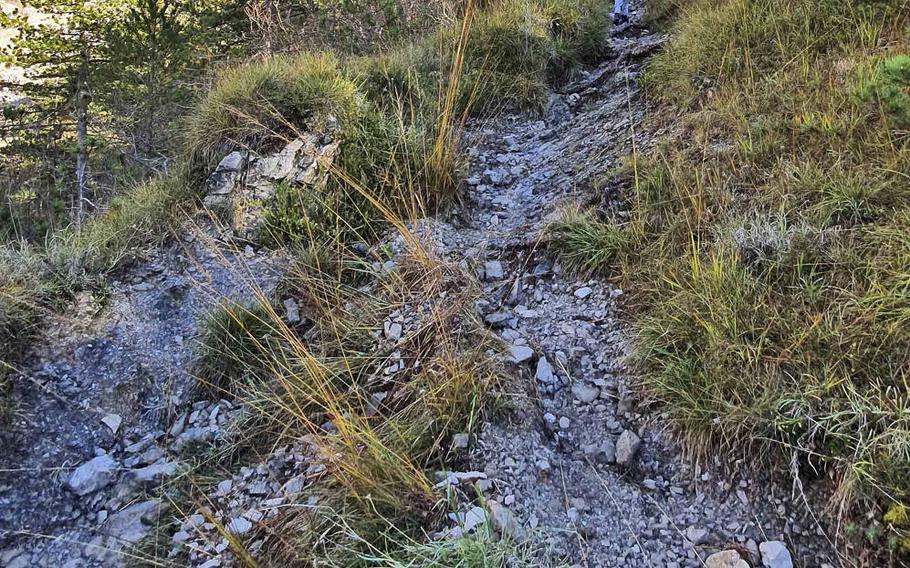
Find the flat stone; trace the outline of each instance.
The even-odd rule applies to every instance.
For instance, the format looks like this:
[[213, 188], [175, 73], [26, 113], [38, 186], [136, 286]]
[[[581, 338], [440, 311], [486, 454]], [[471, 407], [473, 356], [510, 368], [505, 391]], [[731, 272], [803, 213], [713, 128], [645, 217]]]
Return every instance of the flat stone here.
[[574, 291], [574, 296], [580, 299], [584, 299], [591, 295], [592, 291], [590, 287], [585, 286], [578, 289]]
[[582, 383], [576, 383], [572, 388], [572, 392], [576, 399], [583, 403], [591, 403], [599, 397], [600, 393], [600, 389], [594, 386]]
[[237, 517], [230, 521], [225, 528], [230, 534], [237, 535], [242, 535], [248, 532], [252, 529], [252, 523], [247, 519], [243, 517]]
[[504, 271], [501, 262], [497, 261], [488, 261], [484, 263], [484, 279], [489, 281], [502, 279], [504, 276]]
[[693, 526], [689, 526], [685, 531], [685, 535], [688, 540], [694, 545], [699, 545], [704, 543], [707, 539], [709, 532], [705, 529], [699, 527]]
[[793, 568], [793, 562], [790, 554], [785, 544], [780, 541], [768, 541], [760, 544], [759, 548], [761, 555], [762, 563], [765, 568]]
[[485, 318], [485, 322], [493, 328], [503, 328], [508, 326], [510, 321], [514, 317], [508, 312], [504, 311], [500, 311], [487, 315]]
[[510, 360], [515, 363], [522, 363], [531, 359], [535, 353], [530, 347], [522, 345], [512, 345], [510, 348]]
[[466, 532], [471, 532], [478, 526], [486, 522], [486, 513], [483, 508], [476, 506], [471, 508], [468, 512], [464, 514], [463, 523], [463, 530]]
[[705, 561], [705, 568], [750, 568], [749, 564], [741, 558], [740, 554], [735, 550], [726, 550], [710, 555]]
[[243, 165], [244, 157], [242, 153], [238, 151], [233, 151], [222, 159], [217, 166], [215, 171], [220, 172], [231, 171], [233, 172], [240, 171]]
[[101, 422], [105, 424], [111, 431], [115, 436], [119, 430], [122, 423], [122, 416], [115, 414], [108, 414], [101, 418]]
[[223, 480], [217, 484], [217, 493], [222, 496], [226, 495], [230, 493], [233, 487], [233, 482], [231, 479]]
[[111, 516], [104, 526], [104, 532], [116, 542], [133, 544], [144, 538], [157, 523], [161, 510], [161, 503], [156, 498], [131, 505]]
[[164, 460], [148, 466], [130, 471], [130, 476], [132, 480], [142, 483], [157, 482], [172, 476], [176, 474], [177, 470], [177, 463], [173, 461], [168, 461]]
[[116, 470], [119, 464], [112, 456], [106, 454], [96, 457], [82, 464], [72, 472], [65, 485], [67, 489], [80, 496], [88, 495], [106, 486], [112, 482]]

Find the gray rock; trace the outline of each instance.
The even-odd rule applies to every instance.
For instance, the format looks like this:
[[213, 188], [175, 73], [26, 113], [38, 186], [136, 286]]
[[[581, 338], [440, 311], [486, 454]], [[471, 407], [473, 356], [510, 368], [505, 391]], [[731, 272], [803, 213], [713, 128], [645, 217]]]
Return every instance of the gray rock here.
[[624, 430], [616, 442], [616, 463], [625, 466], [629, 466], [637, 454], [641, 444], [640, 438], [635, 433], [630, 430]]
[[793, 562], [790, 554], [785, 544], [780, 541], [768, 541], [760, 544], [759, 548], [761, 555], [762, 563], [765, 568], [793, 568]]
[[65, 485], [67, 489], [80, 496], [88, 495], [110, 484], [113, 480], [114, 475], [119, 464], [111, 455], [104, 454], [84, 463], [74, 470], [67, 480]]
[[384, 328], [383, 332], [386, 339], [392, 341], [397, 341], [401, 338], [403, 331], [402, 325], [398, 323], [386, 321], [384, 324]]
[[285, 316], [288, 323], [293, 324], [299, 323], [301, 320], [298, 303], [292, 298], [287, 298], [281, 303], [285, 309]]
[[513, 315], [505, 311], [498, 311], [500, 312], [495, 312], [486, 316], [484, 321], [493, 328], [498, 329], [507, 327], [513, 318]]
[[685, 531], [685, 535], [688, 540], [694, 545], [699, 545], [704, 543], [707, 539], [709, 532], [705, 529], [694, 526], [689, 526]]
[[236, 517], [227, 524], [225, 528], [229, 533], [237, 536], [242, 535], [248, 532], [252, 529], [252, 523], [247, 519], [243, 517]]
[[126, 543], [133, 544], [145, 537], [158, 522], [161, 511], [161, 503], [156, 498], [131, 505], [111, 516], [104, 526], [104, 532], [116, 543]]
[[459, 517], [456, 517], [465, 532], [471, 532], [478, 526], [486, 522], [487, 519], [486, 512], [482, 507], [475, 506]]
[[140, 483], [146, 483], [159, 482], [176, 474], [177, 470], [177, 462], [163, 460], [146, 467], [132, 470], [129, 475], [132, 481]]
[[583, 403], [591, 403], [599, 397], [601, 391], [596, 387], [591, 385], [580, 383], [576, 383], [572, 388], [572, 392], [576, 399]]
[[233, 482], [230, 478], [225, 480], [223, 480], [217, 484], [217, 494], [223, 496], [229, 494], [233, 487]]
[[453, 435], [452, 444], [454, 448], [461, 449], [465, 449], [469, 447], [470, 437], [468, 433], [457, 433]]
[[548, 384], [553, 382], [554, 378], [554, 373], [552, 367], [545, 356], [541, 356], [538, 360], [535, 374], [535, 378], [539, 381]]
[[244, 155], [238, 151], [234, 151], [223, 158], [216, 168], [215, 172], [236, 172], [242, 169], [244, 161]]
[[510, 348], [510, 360], [515, 363], [522, 363], [531, 359], [535, 353], [530, 347], [522, 345], [512, 345]]
[[578, 289], [574, 291], [574, 296], [580, 299], [584, 299], [591, 295], [592, 291], [590, 287], [585, 286]]
[[749, 564], [741, 558], [740, 554], [735, 550], [726, 550], [710, 555], [705, 561], [705, 568], [750, 568]]
[[525, 540], [526, 533], [513, 512], [506, 507], [495, 501], [490, 501], [489, 505], [493, 526], [501, 535], [519, 542]]
[[489, 281], [502, 279], [504, 276], [504, 271], [501, 262], [497, 261], [488, 261], [484, 263], [484, 279]]
[[117, 434], [122, 423], [122, 419], [120, 415], [114, 414], [108, 414], [101, 418], [101, 422], [105, 424], [111, 431], [115, 435]]

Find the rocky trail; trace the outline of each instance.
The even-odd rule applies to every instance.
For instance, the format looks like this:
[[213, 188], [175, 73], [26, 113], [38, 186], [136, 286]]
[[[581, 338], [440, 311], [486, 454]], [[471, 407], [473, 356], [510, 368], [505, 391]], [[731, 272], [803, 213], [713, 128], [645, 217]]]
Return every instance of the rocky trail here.
[[[515, 413], [504, 422], [486, 424], [476, 440], [463, 440], [472, 473], [442, 477], [454, 484], [482, 479], [488, 510], [474, 516], [519, 540], [530, 539], [552, 562], [589, 567], [842, 566], [827, 531], [816, 520], [824, 497], [787, 479], [750, 476], [748, 464], [727, 463], [723, 455], [697, 467], [684, 460], [658, 413], [635, 405], [627, 363], [631, 336], [621, 317], [623, 293], [611, 279], [578, 279], [547, 259], [540, 248], [541, 230], [562, 206], [592, 203], [622, 215], [623, 187], [601, 183], [634, 142], [641, 149], [650, 142], [638, 129], [646, 110], [634, 84], [647, 58], [666, 38], [642, 28], [637, 11], [631, 24], [615, 32], [606, 61], [553, 96], [541, 120], [516, 115], [468, 125], [464, 143], [469, 159], [464, 204], [446, 218], [421, 221], [420, 232], [445, 258], [476, 268], [484, 290], [479, 307], [488, 326], [504, 341], [515, 397]], [[153, 488], [179, 470], [176, 456], [184, 444], [211, 441], [244, 409], [226, 401], [192, 400], [192, 346], [202, 314], [220, 297], [243, 298], [252, 274], [258, 287], [269, 290], [279, 278], [281, 259], [265, 253], [216, 252], [204, 238], [185, 234], [149, 263], [132, 269], [112, 285], [107, 307], [97, 315], [90, 301], [83, 301], [40, 342], [21, 380], [42, 385], [20, 400], [22, 422], [5, 434], [0, 462], [0, 567], [131, 565], [129, 546], [139, 542], [167, 512]], [[280, 448], [260, 464], [245, 468], [214, 486], [211, 502], [224, 504], [227, 530], [241, 536], [301, 488], [314, 466], [304, 445]], [[190, 516], [172, 541], [191, 550], [188, 563], [207, 568], [232, 565], [226, 541], [200, 514]]]
[[739, 567], [763, 565], [778, 568], [789, 566], [790, 550], [797, 566], [840, 566], [834, 547], [815, 518], [824, 501], [795, 489], [790, 480], [750, 477], [747, 464], [727, 464], [722, 455], [702, 467], [688, 466], [668, 436], [661, 418], [635, 406], [627, 367], [630, 333], [620, 318], [623, 291], [608, 279], [581, 280], [564, 273], [541, 254], [539, 240], [544, 225], [563, 206], [595, 204], [621, 214], [622, 187], [597, 188], [599, 178], [630, 152], [634, 135], [639, 149], [648, 146], [648, 138], [636, 133], [645, 110], [634, 85], [646, 55], [665, 38], [635, 28], [612, 40], [613, 57], [553, 102], [545, 122], [528, 122], [517, 116], [475, 131], [471, 147], [470, 198], [465, 226], [436, 226], [436, 239], [452, 258], [470, 259], [483, 267], [486, 321], [509, 347], [513, 368], [527, 380], [527, 397], [512, 424], [487, 424], [473, 453], [473, 465], [493, 483], [489, 497], [494, 521], [520, 539], [530, 534], [554, 557], [582, 566]]

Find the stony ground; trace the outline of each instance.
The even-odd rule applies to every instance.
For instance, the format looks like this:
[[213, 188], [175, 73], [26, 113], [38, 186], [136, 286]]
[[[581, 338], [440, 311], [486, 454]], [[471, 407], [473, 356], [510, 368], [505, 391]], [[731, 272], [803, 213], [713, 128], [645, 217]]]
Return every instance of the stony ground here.
[[[666, 39], [633, 24], [615, 33], [607, 60], [553, 97], [543, 117], [511, 116], [469, 126], [465, 141], [469, 161], [464, 204], [450, 217], [422, 222], [419, 230], [446, 258], [475, 268], [485, 293], [478, 307], [488, 325], [505, 342], [515, 411], [497, 423], [486, 424], [476, 439], [461, 437], [454, 444], [467, 452], [473, 472], [441, 476], [444, 485], [481, 482], [492, 521], [500, 531], [541, 544], [550, 562], [583, 566], [740, 567], [763, 565], [784, 568], [792, 554], [797, 566], [850, 565], [837, 557], [825, 529], [815, 521], [824, 498], [787, 480], [756, 477], [746, 463], [729, 463], [720, 456], [699, 467], [688, 465], [667, 435], [660, 416], [636, 406], [626, 363], [631, 337], [621, 320], [623, 292], [608, 279], [577, 279], [543, 256], [540, 231], [560, 207], [580, 203], [620, 209], [624, 188], [603, 183], [633, 142], [644, 148], [650, 141], [638, 132], [645, 110], [634, 83], [648, 55]], [[221, 296], [241, 297], [248, 288], [244, 275], [254, 274], [265, 289], [277, 279], [276, 259], [250, 251], [241, 259], [186, 236], [151, 262], [123, 275], [100, 312], [87, 298], [47, 333], [21, 380], [42, 385], [21, 400], [21, 422], [6, 436], [0, 462], [0, 566], [128, 566], [133, 561], [119, 549], [140, 540], [158, 520], [171, 514], [155, 496], [155, 485], [178, 472], [180, 447], [220, 436], [232, 417], [244, 410], [224, 401], [194, 401], [189, 369], [200, 316]], [[300, 492], [319, 470], [304, 439], [214, 485], [209, 510], [240, 538]], [[170, 558], [205, 568], [232, 565], [226, 541], [202, 514], [189, 515], [174, 536]], [[461, 521], [486, 522], [487, 513], [466, 502]], [[383, 326], [387, 335], [403, 322], [390, 321]]]
[[0, 566], [109, 566], [118, 550], [147, 534], [145, 527], [167, 514], [157, 499], [148, 499], [147, 491], [178, 472], [179, 465], [172, 455], [194, 440], [212, 440], [237, 409], [225, 401], [195, 401], [191, 371], [193, 346], [201, 315], [224, 298], [239, 298], [249, 294], [249, 275], [255, 274], [257, 284], [267, 289], [278, 279], [270, 256], [241, 254], [250, 273], [237, 272], [235, 253], [215, 248], [193, 224], [176, 243], [156, 253], [154, 261], [129, 270], [111, 285], [107, 299], [82, 295], [70, 311], [57, 317], [36, 347], [14, 390], [19, 411], [13, 425], [2, 433], [0, 460]]

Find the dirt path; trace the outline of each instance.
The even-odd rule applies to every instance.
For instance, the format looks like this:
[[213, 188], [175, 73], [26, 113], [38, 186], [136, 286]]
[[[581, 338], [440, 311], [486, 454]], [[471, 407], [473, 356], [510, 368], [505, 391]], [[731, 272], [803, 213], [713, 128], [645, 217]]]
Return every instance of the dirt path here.
[[[487, 424], [474, 453], [474, 465], [495, 480], [496, 499], [518, 523], [513, 532], [531, 534], [554, 556], [582, 566], [701, 566], [711, 553], [734, 547], [760, 566], [759, 544], [765, 541], [783, 540], [801, 566], [840, 565], [809, 504], [819, 500], [794, 491], [789, 479], [772, 480], [722, 474], [723, 456], [703, 469], [686, 467], [678, 451], [662, 433], [662, 421], [633, 405], [625, 363], [630, 335], [619, 319], [622, 291], [605, 279], [579, 281], [545, 260], [537, 247], [542, 225], [562, 204], [577, 203], [614, 207], [622, 188], [599, 187], [619, 157], [630, 150], [633, 131], [638, 131], [645, 109], [634, 85], [646, 56], [663, 38], [634, 27], [612, 40], [612, 57], [550, 104], [544, 121], [528, 123], [524, 117], [505, 118], [472, 132], [468, 221], [460, 225], [435, 225], [436, 239], [453, 259], [470, 259], [483, 269], [486, 320], [511, 347], [516, 369], [530, 394], [513, 425]], [[637, 134], [639, 150], [649, 142]]]

